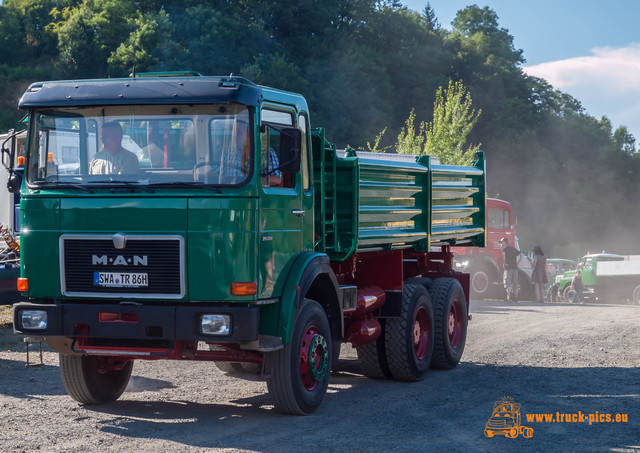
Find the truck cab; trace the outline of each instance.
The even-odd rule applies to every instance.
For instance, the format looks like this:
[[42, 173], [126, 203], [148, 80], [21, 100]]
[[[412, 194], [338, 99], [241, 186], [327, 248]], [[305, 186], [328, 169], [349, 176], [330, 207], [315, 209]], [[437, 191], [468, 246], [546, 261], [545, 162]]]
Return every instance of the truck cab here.
[[[501, 239], [506, 238], [510, 245], [520, 250], [519, 242], [516, 233], [516, 221], [510, 203], [504, 200], [492, 198], [486, 198], [486, 207], [487, 238], [485, 247], [452, 247], [457, 267], [463, 272], [470, 274], [470, 287], [471, 297], [477, 299], [487, 299], [504, 297], [504, 290], [502, 281], [503, 275], [503, 259]], [[523, 255], [519, 269], [520, 298], [526, 299], [532, 295], [532, 291], [530, 279], [532, 271], [532, 265], [527, 256]]]

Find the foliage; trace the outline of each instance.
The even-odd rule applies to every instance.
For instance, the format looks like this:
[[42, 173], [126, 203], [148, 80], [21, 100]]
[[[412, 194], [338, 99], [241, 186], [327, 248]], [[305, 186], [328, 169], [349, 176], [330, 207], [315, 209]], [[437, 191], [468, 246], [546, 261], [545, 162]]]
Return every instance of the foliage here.
[[[540, 242], [545, 250], [587, 249], [640, 253], [634, 229], [640, 221], [640, 212], [633, 208], [640, 193], [640, 161], [634, 138], [625, 126], [614, 127], [607, 118], [596, 119], [588, 114], [578, 99], [551, 87], [546, 81], [522, 73], [523, 51], [514, 47], [514, 38], [500, 23], [496, 11], [472, 4], [458, 12], [450, 30], [442, 29], [435, 11], [428, 2], [422, 12], [412, 12], [396, 0], [240, 0], [5, 0], [0, 6], [0, 130], [15, 127], [24, 113], [16, 110], [17, 99], [30, 82], [55, 78], [70, 78], [127, 76], [134, 65], [137, 71], [194, 70], [207, 75], [237, 73], [258, 83], [303, 93], [308, 100], [313, 124], [325, 126], [330, 140], [376, 151], [419, 149], [430, 154], [444, 153], [447, 162], [466, 161], [481, 141], [487, 157], [488, 191], [511, 201], [519, 219], [520, 238], [524, 248]], [[464, 82], [465, 91], [448, 92]]]
[[472, 99], [461, 81], [450, 82], [445, 92], [441, 86], [437, 92], [434, 107], [433, 121], [426, 128], [425, 153], [440, 157], [442, 163], [461, 165], [469, 165], [473, 159], [476, 151], [480, 148], [480, 144], [465, 146], [468, 137], [481, 114], [481, 110], [477, 111], [472, 109]]
[[438, 157], [443, 164], [460, 165], [470, 165], [480, 145], [469, 145], [466, 149], [467, 138], [480, 117], [481, 111], [472, 110], [472, 99], [461, 81], [454, 82], [450, 81], [445, 91], [442, 86], [437, 91], [433, 109], [433, 120], [429, 123], [421, 122], [416, 132], [414, 109], [411, 111], [398, 137], [396, 147], [398, 153], [418, 155], [425, 154]]

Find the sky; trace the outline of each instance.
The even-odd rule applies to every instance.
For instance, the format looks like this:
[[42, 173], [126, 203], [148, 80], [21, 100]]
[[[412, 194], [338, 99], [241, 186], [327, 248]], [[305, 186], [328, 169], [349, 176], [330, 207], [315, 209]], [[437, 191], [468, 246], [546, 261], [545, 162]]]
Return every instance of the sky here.
[[499, 26], [507, 29], [514, 38], [514, 48], [521, 49], [526, 60], [523, 68], [526, 73], [546, 80], [555, 88], [571, 95], [580, 101], [588, 114], [598, 118], [606, 116], [612, 121], [614, 128], [625, 125], [636, 139], [636, 146], [640, 145], [640, 0], [501, 0], [470, 1], [456, 0], [400, 0], [410, 9], [421, 12], [429, 2], [442, 28], [451, 29], [451, 24], [457, 12], [469, 5], [488, 6], [497, 14]]

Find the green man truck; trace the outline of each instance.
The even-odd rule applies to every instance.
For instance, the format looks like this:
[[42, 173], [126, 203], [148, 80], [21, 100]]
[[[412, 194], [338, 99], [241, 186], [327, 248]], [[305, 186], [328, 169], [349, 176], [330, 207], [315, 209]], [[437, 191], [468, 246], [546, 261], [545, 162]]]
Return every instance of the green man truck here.
[[321, 405], [341, 343], [354, 345], [365, 376], [410, 381], [420, 380], [430, 367], [453, 368], [461, 360], [467, 333], [469, 276], [454, 271], [450, 245], [485, 245], [485, 164], [481, 151], [471, 167], [442, 165], [427, 157], [378, 155], [336, 150], [321, 128], [311, 130], [307, 102], [302, 95], [259, 86], [241, 77], [214, 77], [177, 73], [140, 75], [122, 79], [38, 82], [28, 87], [18, 104], [29, 113], [24, 180], [11, 169], [10, 187], [21, 187], [21, 269], [18, 284], [25, 301], [14, 305], [14, 332], [39, 340], [60, 354], [61, 377], [69, 395], [81, 403], [96, 404], [117, 400], [126, 388], [135, 360], [209, 360], [225, 371], [256, 371], [266, 380], [276, 408], [286, 414], [310, 414]]

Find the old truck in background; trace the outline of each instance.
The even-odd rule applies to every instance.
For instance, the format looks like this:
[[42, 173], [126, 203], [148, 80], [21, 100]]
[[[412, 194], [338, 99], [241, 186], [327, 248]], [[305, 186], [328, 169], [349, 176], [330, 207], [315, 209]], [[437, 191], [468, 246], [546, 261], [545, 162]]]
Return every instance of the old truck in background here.
[[[123, 79], [42, 82], [31, 84], [18, 104], [27, 111], [29, 123], [25, 173], [21, 189], [21, 275], [17, 283], [26, 301], [14, 305], [14, 332], [45, 342], [60, 354], [60, 371], [67, 393], [81, 403], [94, 404], [118, 400], [128, 383], [134, 360], [206, 360], [229, 372], [256, 372], [265, 378], [276, 408], [287, 414], [308, 414], [316, 410], [324, 398], [341, 342], [353, 344], [365, 376], [410, 381], [420, 380], [430, 367], [453, 368], [459, 363], [466, 343], [469, 276], [455, 271], [450, 245], [485, 245], [485, 165], [481, 151], [472, 167], [435, 164], [429, 157], [370, 155], [348, 149], [343, 157], [325, 137], [324, 129], [310, 129], [308, 104], [302, 95], [260, 86], [240, 77], [210, 77], [186, 74], [157, 74]], [[135, 169], [107, 175], [90, 171], [97, 159], [115, 164], [104, 134], [107, 128], [120, 131], [137, 145], [115, 152], [139, 159]], [[73, 150], [65, 149], [49, 138], [63, 135], [73, 137]], [[104, 138], [105, 151], [99, 151], [99, 136]]]
[[[501, 238], [507, 238], [510, 245], [520, 250], [519, 244], [515, 229], [515, 221], [510, 202], [493, 198], [486, 198], [486, 214], [487, 236], [486, 247], [455, 246], [451, 248], [457, 268], [461, 271], [470, 274], [470, 293], [472, 298], [481, 299], [504, 298], [503, 275], [503, 260], [502, 247], [500, 242]], [[519, 268], [518, 277], [520, 289], [519, 299], [526, 300], [533, 296], [531, 280], [532, 267], [531, 262], [527, 257], [523, 255]]]
[[612, 302], [628, 301], [636, 304], [640, 304], [640, 255], [621, 255], [608, 253], [586, 254], [580, 261], [577, 268], [556, 277], [554, 287], [550, 288], [550, 293], [557, 293], [560, 301], [572, 301], [573, 299], [570, 294], [572, 280], [578, 270], [580, 270], [584, 289], [580, 295], [581, 300]]

